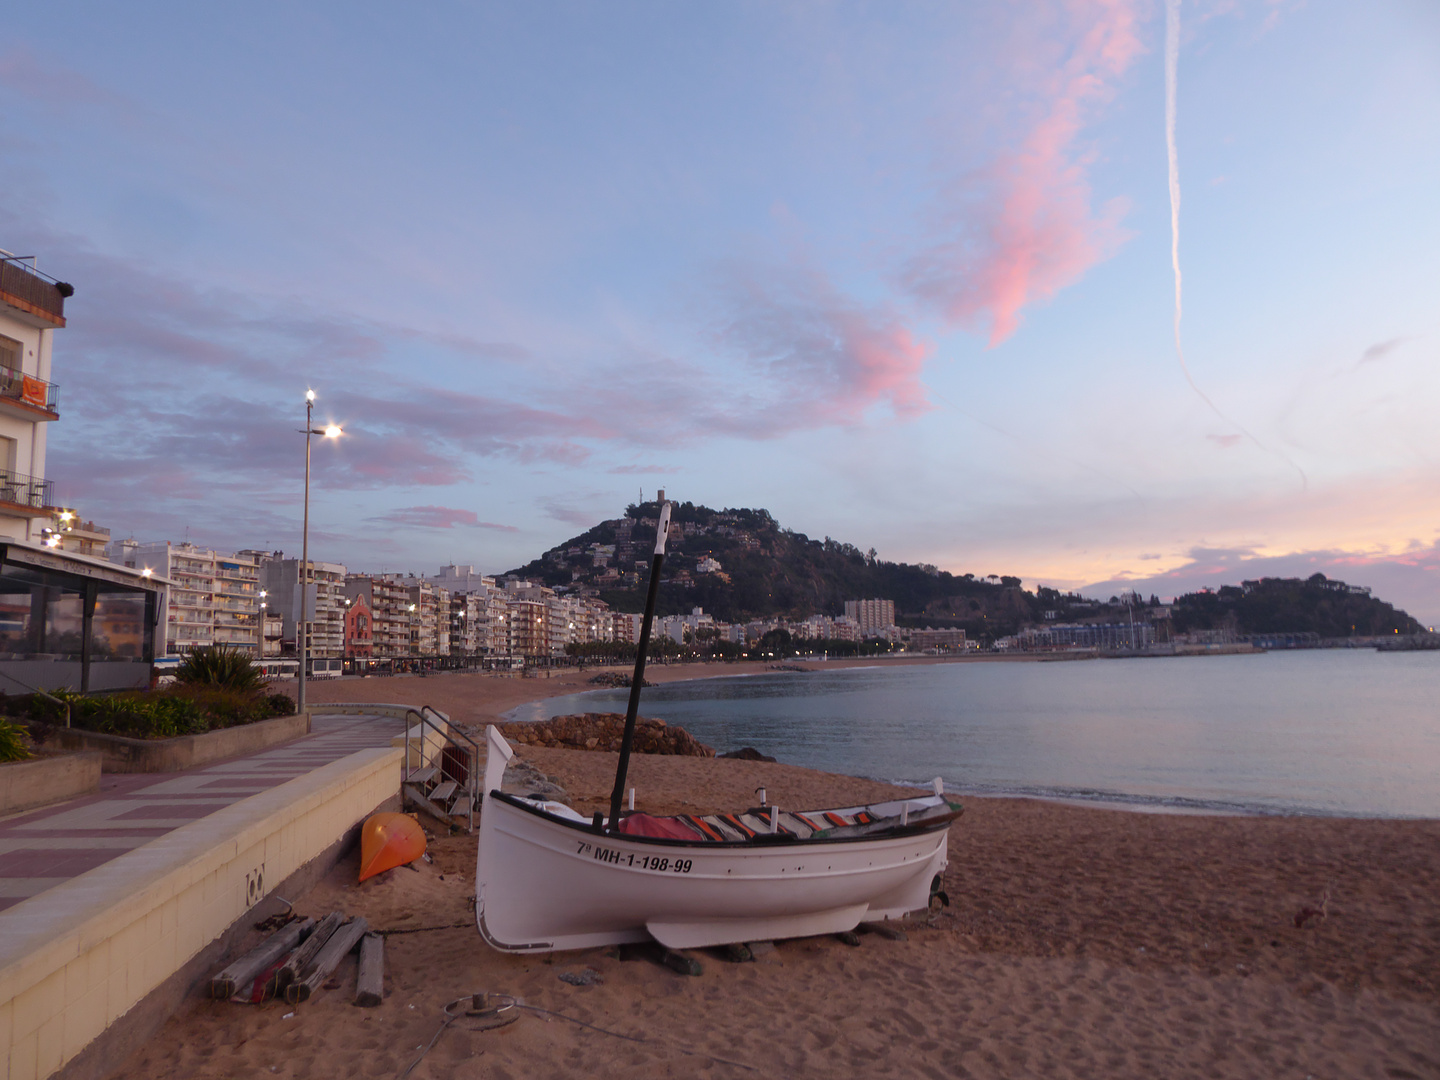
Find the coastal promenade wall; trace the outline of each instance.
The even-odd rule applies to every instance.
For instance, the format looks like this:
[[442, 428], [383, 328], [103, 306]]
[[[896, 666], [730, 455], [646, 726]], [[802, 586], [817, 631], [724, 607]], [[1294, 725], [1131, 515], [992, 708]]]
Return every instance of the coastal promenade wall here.
[[66, 1077], [103, 1076], [158, 1027], [191, 988], [222, 960], [237, 921], [284, 884], [292, 886], [315, 865], [338, 857], [369, 813], [395, 803], [402, 750], [380, 748], [363, 750], [215, 812], [0, 913], [0, 1061], [9, 1080], [43, 1080], [63, 1070]]
[[311, 732], [311, 716], [306, 712], [207, 732], [203, 734], [161, 739], [139, 739], [105, 734], [77, 728], [47, 727], [44, 737], [47, 746], [74, 751], [99, 751], [103, 756], [103, 771], [107, 773], [161, 773], [182, 771], [227, 758], [255, 752], [303, 737]]

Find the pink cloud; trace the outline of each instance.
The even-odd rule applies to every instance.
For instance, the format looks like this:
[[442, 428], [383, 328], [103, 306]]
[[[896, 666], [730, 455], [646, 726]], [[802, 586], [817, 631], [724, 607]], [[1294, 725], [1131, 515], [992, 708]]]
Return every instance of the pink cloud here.
[[740, 356], [751, 370], [762, 377], [757, 397], [729, 417], [728, 422], [755, 435], [859, 421], [872, 406], [884, 405], [899, 417], [912, 417], [930, 409], [920, 375], [932, 346], [916, 337], [891, 309], [865, 304], [843, 293], [823, 271], [801, 265], [767, 273], [752, 269], [729, 274], [723, 292], [727, 309], [716, 340], [723, 351]]
[[1076, 144], [1092, 109], [1112, 97], [1116, 83], [1143, 49], [1137, 34], [1138, 17], [1132, 0], [1074, 0], [1064, 6], [1077, 41], [1055, 69], [1041, 78], [1035, 117], [1022, 126], [1025, 134], [1018, 144], [947, 194], [937, 229], [942, 238], [910, 260], [901, 275], [904, 287], [955, 323], [969, 326], [988, 320], [992, 348], [1017, 330], [1023, 308], [1049, 299], [1113, 253], [1125, 237], [1120, 221], [1127, 207], [1122, 200], [1111, 200], [1097, 213], [1092, 210], [1088, 171], [1093, 156]]
[[56, 105], [109, 105], [120, 100], [78, 72], [43, 63], [29, 50], [23, 46], [9, 49], [0, 55], [0, 84], [18, 93]]
[[457, 526], [479, 528], [505, 532], [519, 532], [517, 528], [507, 525], [481, 521], [473, 511], [434, 505], [424, 505], [396, 509], [390, 513], [373, 517], [368, 520], [386, 522], [409, 527], [440, 529], [452, 529]]

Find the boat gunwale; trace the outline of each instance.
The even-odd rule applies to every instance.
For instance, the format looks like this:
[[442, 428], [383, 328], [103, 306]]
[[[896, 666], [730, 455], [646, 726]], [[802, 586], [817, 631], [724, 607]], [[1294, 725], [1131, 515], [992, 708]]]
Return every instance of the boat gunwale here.
[[745, 840], [698, 840], [596, 832], [592, 823], [572, 821], [554, 816], [524, 797], [492, 789], [487, 797], [501, 801], [549, 822], [588, 836], [660, 846], [705, 849], [748, 849], [757, 847], [804, 846], [825, 844], [862, 843], [893, 839], [905, 839], [948, 828], [951, 823], [963, 815], [964, 808], [945, 800], [951, 809], [949, 813], [917, 823], [896, 826], [886, 831], [857, 836], [830, 836], [801, 838], [793, 835], [757, 833], [755, 837]]

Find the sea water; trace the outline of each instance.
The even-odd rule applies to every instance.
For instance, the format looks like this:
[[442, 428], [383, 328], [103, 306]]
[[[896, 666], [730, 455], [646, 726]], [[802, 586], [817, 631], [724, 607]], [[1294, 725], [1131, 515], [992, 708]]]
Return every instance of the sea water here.
[[[971, 662], [838, 668], [713, 678], [646, 688], [639, 712], [675, 723], [721, 751], [749, 745], [790, 764], [917, 785], [939, 775], [951, 791], [1083, 800], [1151, 809], [1440, 818], [1440, 652], [1385, 653], [1344, 649], [1215, 656], [1026, 662]], [[533, 720], [573, 712], [625, 710], [628, 690], [604, 690], [534, 703], [512, 711], [511, 718]]]

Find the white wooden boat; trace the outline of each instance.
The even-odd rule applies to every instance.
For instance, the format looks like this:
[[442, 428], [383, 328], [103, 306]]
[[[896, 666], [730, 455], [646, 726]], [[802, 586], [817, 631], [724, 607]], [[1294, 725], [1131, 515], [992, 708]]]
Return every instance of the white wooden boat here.
[[[746, 839], [683, 839], [639, 835], [608, 829], [608, 818], [600, 827], [561, 804], [500, 793], [500, 780], [512, 750], [493, 726], [487, 729], [488, 754], [476, 876], [476, 923], [485, 942], [505, 952], [541, 952], [654, 940], [676, 949], [844, 932], [865, 921], [897, 917], [929, 906], [933, 883], [945, 868], [949, 824], [961, 811], [938, 793], [875, 805], [796, 814], [771, 807], [701, 819], [734, 819], [756, 833]], [[688, 828], [694, 817], [647, 819]], [[829, 825], [805, 836], [802, 821]], [[760, 831], [773, 818], [777, 832]]]
[[541, 952], [655, 940], [678, 949], [851, 931], [862, 921], [895, 917], [927, 907], [947, 862], [948, 825], [962, 810], [945, 799], [938, 778], [931, 794], [866, 806], [799, 812], [763, 805], [735, 814], [655, 818], [645, 814], [622, 814], [621, 805], [670, 515], [668, 502], [662, 510], [610, 812], [588, 820], [562, 804], [501, 793], [501, 780], [512, 750], [494, 726], [489, 726], [476, 875], [476, 923], [485, 942], [505, 952]]

